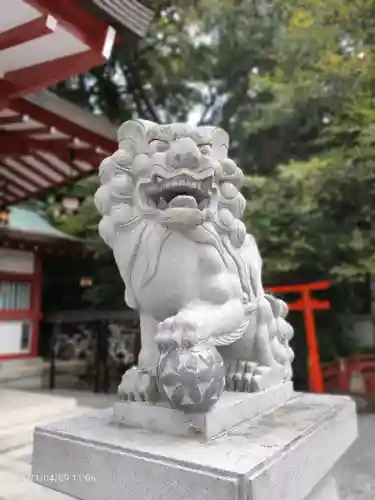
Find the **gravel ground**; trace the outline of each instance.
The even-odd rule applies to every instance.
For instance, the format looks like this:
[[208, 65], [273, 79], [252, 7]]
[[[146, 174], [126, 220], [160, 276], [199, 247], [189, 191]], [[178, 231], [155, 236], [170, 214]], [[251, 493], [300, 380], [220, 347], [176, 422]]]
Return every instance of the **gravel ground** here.
[[339, 487], [342, 500], [375, 500], [375, 414], [363, 414], [359, 416], [359, 437], [337, 466], [336, 471], [336, 476]]

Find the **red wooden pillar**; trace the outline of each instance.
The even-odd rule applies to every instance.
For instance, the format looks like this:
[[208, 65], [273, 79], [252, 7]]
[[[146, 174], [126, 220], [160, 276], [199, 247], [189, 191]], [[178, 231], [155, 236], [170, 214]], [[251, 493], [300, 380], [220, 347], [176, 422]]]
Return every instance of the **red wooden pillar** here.
[[304, 310], [304, 316], [306, 333], [308, 348], [308, 379], [310, 392], [321, 393], [323, 392], [323, 380], [320, 362], [318, 343], [316, 333], [315, 323], [310, 292], [307, 288], [302, 291], [302, 299]]
[[303, 284], [270, 287], [270, 290], [276, 293], [288, 294], [291, 293], [299, 293], [301, 298], [288, 304], [289, 310], [299, 311], [303, 312], [304, 316], [308, 353], [308, 383], [310, 392], [322, 393], [324, 390], [323, 378], [320, 360], [318, 342], [316, 332], [314, 314], [314, 310], [325, 310], [330, 308], [330, 303], [327, 301], [316, 300], [310, 295], [314, 291], [318, 291], [328, 289], [331, 284], [327, 281]]
[[339, 380], [338, 385], [339, 383], [339, 388], [342, 393], [348, 392], [349, 380], [348, 374], [347, 363], [345, 359], [341, 358], [340, 357], [338, 365], [339, 375], [338, 373]]
[[35, 275], [32, 286], [31, 296], [32, 312], [33, 312], [32, 319], [32, 336], [31, 351], [30, 353], [33, 357], [38, 355], [39, 336], [39, 332], [41, 316], [42, 309], [41, 302], [43, 274], [42, 271], [42, 261], [40, 256], [37, 251], [35, 254]]

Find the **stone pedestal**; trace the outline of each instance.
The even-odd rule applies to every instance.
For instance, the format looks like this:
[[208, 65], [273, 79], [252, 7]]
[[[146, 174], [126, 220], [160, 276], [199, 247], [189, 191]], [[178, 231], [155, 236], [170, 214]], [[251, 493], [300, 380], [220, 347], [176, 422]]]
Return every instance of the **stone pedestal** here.
[[113, 422], [114, 415], [111, 409], [52, 424], [34, 431], [33, 481], [83, 500], [295, 500], [338, 500], [338, 493], [330, 471], [357, 436], [355, 405], [350, 398], [326, 395], [295, 394], [290, 400], [274, 409], [235, 427], [214, 439], [206, 440], [203, 434], [179, 436], [168, 434], [168, 421], [164, 433], [116, 425]]
[[207, 413], [195, 414], [186, 414], [170, 407], [167, 402], [154, 405], [140, 402], [115, 402], [112, 422], [122, 426], [143, 429], [153, 432], [178, 436], [190, 436], [201, 437], [205, 439], [212, 439], [245, 422], [253, 419], [283, 404], [291, 398], [294, 394], [292, 382], [287, 382], [263, 391], [255, 393], [225, 392], [211, 411]]

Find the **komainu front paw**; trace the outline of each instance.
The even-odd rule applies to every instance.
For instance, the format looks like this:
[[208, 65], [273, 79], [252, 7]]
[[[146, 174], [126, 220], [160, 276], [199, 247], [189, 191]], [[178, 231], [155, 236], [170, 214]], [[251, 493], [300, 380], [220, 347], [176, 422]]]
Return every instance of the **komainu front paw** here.
[[156, 336], [155, 337], [155, 341], [161, 350], [165, 350], [174, 345], [184, 346], [189, 347], [197, 344], [201, 340], [198, 333], [199, 325], [192, 321], [177, 315], [170, 317], [159, 323]]
[[252, 392], [252, 381], [255, 370], [257, 365], [253, 362], [238, 360], [225, 360], [226, 370], [226, 390], [230, 391], [241, 392]]
[[156, 378], [148, 374], [146, 370], [141, 370], [137, 367], [133, 367], [124, 374], [120, 386], [119, 384], [118, 392], [119, 398], [124, 401], [144, 401], [146, 402], [155, 400], [157, 397], [157, 387]]

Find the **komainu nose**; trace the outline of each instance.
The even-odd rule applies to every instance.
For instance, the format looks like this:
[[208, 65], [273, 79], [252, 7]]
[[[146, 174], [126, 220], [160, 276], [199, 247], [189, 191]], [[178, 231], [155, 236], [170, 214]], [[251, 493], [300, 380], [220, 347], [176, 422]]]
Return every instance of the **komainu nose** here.
[[196, 144], [192, 139], [188, 138], [181, 138], [173, 142], [170, 148], [167, 153], [166, 162], [168, 167], [174, 169], [180, 169], [184, 168], [189, 169], [194, 169], [199, 167], [201, 154]]

